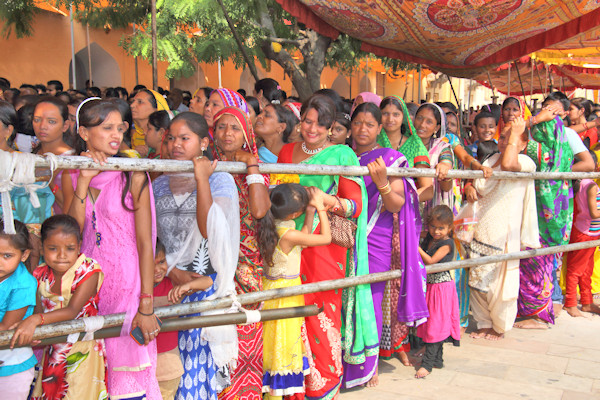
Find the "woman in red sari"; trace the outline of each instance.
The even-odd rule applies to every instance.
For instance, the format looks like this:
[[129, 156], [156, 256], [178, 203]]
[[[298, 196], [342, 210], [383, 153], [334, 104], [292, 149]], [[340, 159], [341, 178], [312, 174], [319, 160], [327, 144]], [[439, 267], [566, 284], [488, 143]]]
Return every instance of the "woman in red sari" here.
[[[225, 107], [215, 114], [213, 127], [215, 148], [218, 160], [246, 162], [248, 174], [233, 174], [238, 191], [240, 206], [240, 248], [238, 264], [235, 275], [236, 294], [258, 291], [262, 290], [262, 261], [256, 240], [256, 222], [265, 216], [270, 207], [270, 202], [268, 192], [269, 176], [260, 174], [258, 168], [258, 154], [253, 129], [247, 113], [236, 107]], [[239, 352], [237, 366], [231, 378], [231, 385], [218, 394], [220, 399], [253, 400], [262, 399], [263, 354], [262, 322], [245, 325], [238, 325]], [[259, 304], [245, 306], [249, 309], [258, 309]]]
[[[316, 316], [306, 317], [306, 333], [304, 340], [309, 356], [310, 372], [306, 379], [306, 397], [310, 399], [333, 399], [339, 392], [343, 370], [342, 349], [345, 361], [357, 364], [367, 356], [379, 351], [377, 338], [373, 344], [364, 339], [366, 330], [377, 332], [369, 284], [344, 292], [344, 312], [342, 312], [342, 289], [305, 295], [305, 303], [323, 306], [325, 311]], [[361, 216], [363, 208], [364, 181], [359, 177], [300, 175], [297, 180], [304, 186], [314, 186], [325, 192], [325, 207], [342, 217], [359, 220], [354, 249], [362, 248], [358, 253], [332, 243], [326, 246], [304, 248], [302, 252], [300, 272], [302, 284], [340, 278], [360, 273], [366, 266], [366, 219]], [[285, 145], [279, 153], [278, 163], [294, 163], [340, 165], [360, 165], [352, 149], [344, 145], [334, 145], [328, 141], [328, 133], [335, 120], [336, 107], [330, 99], [321, 95], [314, 95], [302, 107], [300, 127], [302, 141]], [[304, 215], [296, 219], [297, 230], [304, 224]], [[368, 304], [363, 306], [364, 294], [371, 300], [369, 312]], [[367, 310], [355, 319], [355, 310]], [[355, 346], [355, 338], [362, 340], [361, 345]], [[342, 339], [342, 314], [345, 324]], [[321, 227], [317, 226], [313, 233], [318, 233]]]

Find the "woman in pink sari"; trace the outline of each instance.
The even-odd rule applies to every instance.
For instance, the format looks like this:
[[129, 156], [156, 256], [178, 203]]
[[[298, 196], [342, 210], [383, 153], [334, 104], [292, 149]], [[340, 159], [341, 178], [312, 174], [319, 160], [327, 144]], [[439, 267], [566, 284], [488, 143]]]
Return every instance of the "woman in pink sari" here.
[[[148, 177], [145, 173], [126, 173], [115, 171], [104, 171], [82, 170], [63, 175], [63, 188], [65, 196], [65, 210], [78, 221], [83, 233], [81, 250], [89, 257], [95, 259], [104, 266], [105, 279], [99, 294], [99, 315], [122, 313], [126, 315], [120, 337], [105, 339], [107, 367], [107, 386], [110, 398], [127, 399], [162, 399], [156, 378], [156, 344], [153, 340], [160, 330], [153, 308], [154, 247], [156, 239], [154, 201]], [[79, 134], [84, 141], [88, 154], [100, 163], [117, 154], [126, 128], [118, 109], [114, 104], [101, 100], [92, 100], [81, 106], [79, 114]], [[139, 346], [128, 334], [139, 326], [145, 341]]]

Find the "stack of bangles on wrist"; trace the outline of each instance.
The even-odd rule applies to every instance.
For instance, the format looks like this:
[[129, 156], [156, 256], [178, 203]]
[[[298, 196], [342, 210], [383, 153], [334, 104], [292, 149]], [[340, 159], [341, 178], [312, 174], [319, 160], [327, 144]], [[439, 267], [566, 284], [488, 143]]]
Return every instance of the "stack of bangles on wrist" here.
[[262, 174], [251, 174], [246, 176], [246, 182], [249, 187], [252, 184], [265, 184], [265, 180]]
[[381, 195], [385, 195], [391, 192], [392, 191], [391, 186], [389, 180], [388, 181], [384, 186], [380, 187], [378, 187], [378, 189]]
[[530, 124], [530, 128], [534, 128], [532, 127], [537, 124], [537, 122], [535, 116], [532, 116], [529, 120]]

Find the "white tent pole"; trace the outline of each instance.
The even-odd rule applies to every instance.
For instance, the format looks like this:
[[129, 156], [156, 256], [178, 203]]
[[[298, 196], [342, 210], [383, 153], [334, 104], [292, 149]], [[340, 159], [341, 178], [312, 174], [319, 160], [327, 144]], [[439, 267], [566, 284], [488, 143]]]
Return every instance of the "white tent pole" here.
[[77, 90], [76, 73], [75, 53], [74, 34], [73, 10], [73, 8], [72, 3], [70, 6], [70, 22], [71, 44], [71, 51], [72, 59], [71, 63], [72, 71], [72, 81], [73, 89]]
[[93, 86], [92, 68], [91, 55], [90, 43], [89, 32], [89, 24], [86, 24], [86, 36], [87, 44], [88, 62], [89, 76], [90, 86]]
[[222, 88], [222, 79], [221, 62], [221, 58], [219, 55], [218, 60], [218, 87], [221, 88]]

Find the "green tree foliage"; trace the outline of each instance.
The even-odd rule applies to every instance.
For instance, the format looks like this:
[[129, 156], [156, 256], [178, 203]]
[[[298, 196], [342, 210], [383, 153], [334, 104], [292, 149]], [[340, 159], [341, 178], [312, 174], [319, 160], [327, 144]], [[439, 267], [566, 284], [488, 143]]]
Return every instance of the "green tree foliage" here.
[[[360, 41], [343, 34], [333, 41], [305, 27], [283, 10], [275, 0], [222, 0], [248, 55], [266, 67], [268, 59], [278, 63], [290, 77], [301, 98], [305, 98], [320, 88], [320, 76], [325, 65], [335, 68], [348, 75], [358, 70], [361, 61], [368, 54], [360, 50]], [[214, 63], [220, 60], [229, 60], [242, 69], [245, 63], [239, 48], [235, 41], [221, 8], [216, 0], [157, 0], [157, 21], [158, 59], [170, 62], [165, 75], [170, 78], [192, 75], [198, 62]], [[125, 27], [134, 22], [138, 28], [135, 33], [124, 35], [119, 44], [131, 55], [151, 59], [152, 52], [150, 28], [150, 0], [108, 0], [109, 7], [100, 7], [100, 0], [72, 0], [78, 19], [96, 28]], [[30, 0], [0, 0], [14, 5], [1, 16], [13, 27], [18, 35], [31, 34], [31, 23], [35, 10]], [[405, 69], [407, 64], [397, 60], [383, 59], [384, 65], [392, 70]], [[71, 0], [48, 0], [67, 6], [71, 5]]]

